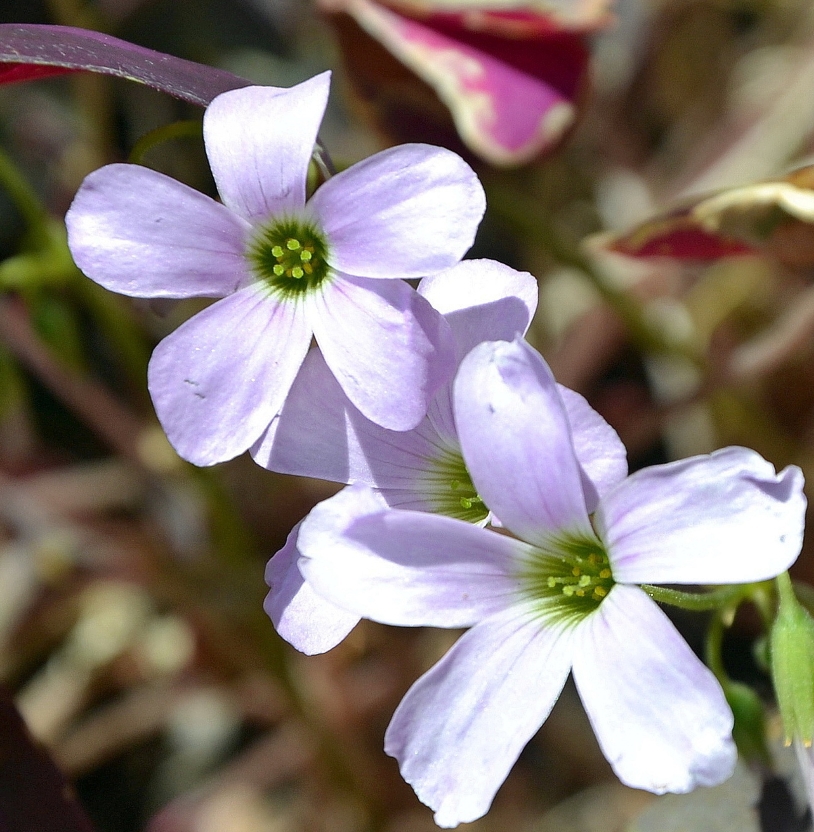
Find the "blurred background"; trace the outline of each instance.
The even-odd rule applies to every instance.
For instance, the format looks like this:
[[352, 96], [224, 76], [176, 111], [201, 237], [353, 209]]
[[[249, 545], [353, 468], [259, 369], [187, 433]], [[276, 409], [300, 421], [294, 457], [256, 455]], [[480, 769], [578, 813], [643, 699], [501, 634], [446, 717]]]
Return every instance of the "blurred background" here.
[[[0, 86], [0, 682], [0, 829], [4, 806], [46, 806], [52, 791], [61, 810], [32, 826], [7, 821], [9, 831], [131, 832], [429, 832], [436, 827], [382, 749], [383, 730], [404, 691], [458, 636], [447, 631], [394, 629], [363, 622], [341, 646], [321, 657], [303, 657], [278, 638], [262, 609], [265, 563], [312, 505], [337, 490], [332, 484], [274, 475], [245, 457], [203, 471], [177, 458], [156, 422], [146, 390], [146, 362], [155, 343], [201, 307], [201, 301], [155, 304], [110, 295], [76, 271], [65, 245], [63, 217], [84, 175], [107, 162], [137, 160], [215, 196], [200, 134], [201, 109], [131, 82], [83, 73]], [[330, 68], [335, 82], [320, 139], [339, 169], [396, 142], [428, 140], [463, 153], [484, 180], [490, 206], [471, 256], [495, 258], [538, 277], [541, 303], [528, 338], [548, 359], [559, 381], [582, 392], [620, 433], [633, 469], [739, 443], [756, 449], [779, 467], [795, 462], [814, 480], [814, 178], [805, 166], [814, 146], [814, 6], [806, 0], [552, 0], [550, 4], [445, 0], [399, 3], [370, 0], [1, 0], [0, 23], [54, 23], [96, 29], [147, 47], [230, 71], [259, 84], [289, 86]], [[602, 756], [571, 685], [525, 751], [478, 830], [534, 832], [804, 831], [810, 819], [793, 759], [775, 742], [773, 764], [743, 764], [729, 784], [682, 798], [657, 798], [619, 785]], [[771, 736], [779, 735], [761, 652], [760, 618], [747, 605], [724, 634], [724, 661], [731, 678], [748, 682], [765, 698]], [[693, 647], [702, 650], [706, 621], [699, 615], [675, 618]], [[814, 583], [814, 564], [808, 544], [793, 572], [801, 582]], [[83, 807], [73, 804], [46, 753], [57, 762]], [[31, 746], [12, 700], [38, 744]]]

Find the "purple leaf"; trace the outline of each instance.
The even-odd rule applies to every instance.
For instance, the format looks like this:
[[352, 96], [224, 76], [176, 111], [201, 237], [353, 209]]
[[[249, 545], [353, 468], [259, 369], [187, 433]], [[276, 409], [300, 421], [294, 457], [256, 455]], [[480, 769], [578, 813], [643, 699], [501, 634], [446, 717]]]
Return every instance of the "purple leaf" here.
[[26, 80], [75, 71], [87, 71], [116, 76], [138, 82], [195, 104], [207, 106], [215, 96], [226, 91], [249, 86], [251, 82], [228, 72], [141, 47], [99, 32], [63, 26], [24, 24], [0, 24], [0, 83]]
[[47, 830], [51, 832], [93, 832], [93, 827], [74, 796], [69, 784], [43, 747], [33, 740], [7, 692], [0, 687], [0, 832], [24, 832], [28, 830]]

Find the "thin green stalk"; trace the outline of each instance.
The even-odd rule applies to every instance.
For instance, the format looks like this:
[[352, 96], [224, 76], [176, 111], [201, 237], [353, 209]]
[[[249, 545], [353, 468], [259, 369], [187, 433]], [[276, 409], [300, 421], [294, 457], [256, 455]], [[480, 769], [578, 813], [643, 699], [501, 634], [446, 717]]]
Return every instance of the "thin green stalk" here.
[[722, 656], [722, 646], [724, 630], [723, 617], [719, 611], [711, 617], [705, 643], [705, 659], [706, 663], [724, 689], [730, 681], [724, 667]]
[[0, 148], [0, 185], [8, 194], [25, 221], [30, 235], [35, 244], [45, 246], [49, 238], [48, 215], [44, 206], [25, 178], [21, 174], [8, 155]]
[[784, 602], [790, 605], [795, 605], [797, 601], [795, 590], [788, 572], [784, 572], [776, 576], [775, 581], [778, 591], [780, 603]]
[[139, 138], [130, 152], [128, 162], [142, 164], [144, 156], [154, 147], [167, 141], [188, 138], [197, 139], [202, 137], [202, 125], [200, 120], [191, 119], [179, 121], [154, 129]]
[[650, 585], [642, 585], [641, 587], [654, 601], [690, 611], [698, 611], [719, 610], [728, 605], [743, 595], [746, 591], [743, 585], [728, 585], [704, 593], [692, 593]]

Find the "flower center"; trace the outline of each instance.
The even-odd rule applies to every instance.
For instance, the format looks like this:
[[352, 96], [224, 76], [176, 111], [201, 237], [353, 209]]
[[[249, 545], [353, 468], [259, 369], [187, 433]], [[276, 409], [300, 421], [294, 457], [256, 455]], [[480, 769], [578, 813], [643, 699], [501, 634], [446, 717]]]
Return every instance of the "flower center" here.
[[538, 548], [524, 565], [519, 577], [524, 596], [536, 606], [543, 617], [566, 623], [576, 623], [597, 609], [615, 583], [606, 551], [599, 538], [583, 536], [575, 537], [565, 536], [555, 540], [545, 549]]
[[489, 512], [476, 490], [460, 453], [446, 449], [433, 463], [429, 478], [428, 487], [431, 492], [428, 496], [434, 504], [437, 513], [472, 523], [480, 523], [486, 519]]
[[331, 272], [327, 262], [328, 247], [325, 235], [311, 221], [287, 218], [274, 221], [259, 229], [248, 249], [247, 254], [253, 273], [277, 295], [285, 298], [304, 294], [318, 287]]

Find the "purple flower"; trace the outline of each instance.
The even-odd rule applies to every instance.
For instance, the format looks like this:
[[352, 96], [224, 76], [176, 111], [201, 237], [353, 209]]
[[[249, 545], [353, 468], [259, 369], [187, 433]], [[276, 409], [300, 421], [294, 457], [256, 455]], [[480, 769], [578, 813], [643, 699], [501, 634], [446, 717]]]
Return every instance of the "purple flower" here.
[[594, 502], [575, 451], [567, 413], [549, 368], [531, 348], [519, 341], [480, 344], [462, 363], [454, 385], [455, 415], [463, 454], [477, 492], [517, 539], [442, 516], [383, 507], [367, 486], [354, 485], [314, 509], [300, 527], [301, 571], [316, 592], [351, 613], [394, 625], [470, 627], [443, 659], [413, 685], [398, 708], [386, 733], [385, 750], [399, 760], [403, 775], [445, 828], [483, 816], [525, 744], [547, 717], [570, 671], [606, 757], [624, 784], [660, 793], [719, 783], [732, 774], [736, 753], [731, 737], [732, 717], [719, 685], [638, 582], [710, 584], [764, 580], [787, 568], [801, 550], [805, 506], [800, 469], [791, 466], [779, 474], [755, 452], [736, 447], [603, 481]]
[[[486, 524], [490, 512], [474, 488], [461, 451], [453, 412], [451, 383], [437, 391], [426, 417], [414, 430], [399, 432], [387, 430], [366, 419], [353, 405], [332, 376], [318, 350], [312, 349], [300, 370], [283, 409], [252, 452], [256, 461], [274, 471], [347, 483], [362, 482], [376, 489], [385, 505], [441, 514], [478, 524]], [[455, 337], [457, 365], [474, 346], [484, 341], [509, 340], [526, 332], [537, 305], [537, 284], [533, 277], [492, 261], [465, 261], [438, 275], [422, 280], [417, 291], [443, 314]], [[290, 534], [285, 546], [269, 561], [266, 576], [270, 589], [264, 605], [279, 634], [301, 651], [312, 655], [332, 648], [344, 638], [360, 619], [317, 596], [304, 580], [297, 565], [299, 524]], [[591, 482], [614, 481], [627, 473], [625, 450], [611, 427], [575, 392], [561, 388], [574, 438], [577, 455]]]
[[472, 242], [486, 202], [475, 173], [455, 153], [423, 145], [406, 145], [379, 153], [328, 180], [306, 202], [306, 175], [329, 90], [329, 72], [289, 89], [251, 87], [220, 94], [207, 109], [203, 121], [206, 150], [223, 205], [159, 173], [134, 165], [111, 165], [94, 172], [83, 183], [67, 216], [70, 248], [79, 268], [104, 287], [136, 297], [220, 298], [158, 344], [149, 365], [149, 388], [161, 423], [180, 456], [202, 466], [235, 457], [257, 441], [282, 406], [314, 335], [332, 372], [351, 401], [372, 420], [392, 430], [408, 430], [422, 420], [434, 391], [451, 376], [452, 339], [441, 316], [402, 279], [434, 274], [458, 262]]

